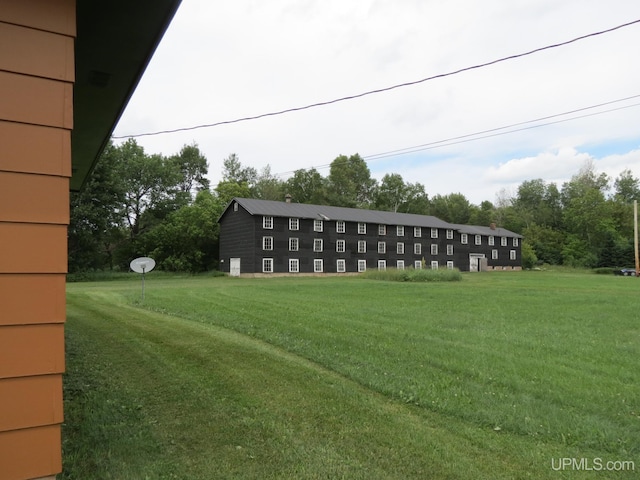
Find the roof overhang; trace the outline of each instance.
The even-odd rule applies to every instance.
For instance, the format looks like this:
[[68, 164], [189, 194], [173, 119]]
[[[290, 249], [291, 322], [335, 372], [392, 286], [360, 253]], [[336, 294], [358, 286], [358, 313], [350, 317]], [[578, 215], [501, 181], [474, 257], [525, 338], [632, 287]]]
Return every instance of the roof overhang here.
[[77, 34], [75, 50], [76, 76], [74, 90], [74, 127], [72, 135], [72, 175], [70, 186], [71, 191], [80, 190], [91, 172], [99, 156], [109, 140], [115, 127], [160, 41], [182, 0], [113, 0], [106, 2], [97, 2], [90, 0], [77, 0]]

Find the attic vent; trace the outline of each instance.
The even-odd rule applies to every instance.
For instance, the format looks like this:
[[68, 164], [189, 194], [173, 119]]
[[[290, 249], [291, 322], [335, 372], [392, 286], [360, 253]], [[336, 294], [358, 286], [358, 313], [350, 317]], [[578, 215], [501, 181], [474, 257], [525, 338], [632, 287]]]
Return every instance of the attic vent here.
[[238, 203], [236, 202], [234, 202], [233, 209], [234, 212], [237, 212], [238, 210]]
[[89, 84], [96, 87], [101, 88], [106, 88], [110, 82], [111, 77], [110, 73], [93, 70], [89, 72], [88, 79]]

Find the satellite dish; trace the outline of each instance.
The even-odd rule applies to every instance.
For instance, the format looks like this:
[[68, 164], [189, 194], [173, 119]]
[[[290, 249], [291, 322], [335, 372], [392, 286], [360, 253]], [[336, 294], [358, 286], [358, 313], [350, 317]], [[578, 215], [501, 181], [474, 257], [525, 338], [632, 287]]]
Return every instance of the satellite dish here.
[[140, 257], [135, 259], [130, 262], [130, 267], [132, 271], [142, 274], [142, 300], [144, 300], [145, 286], [145, 273], [150, 272], [154, 268], [156, 263], [152, 258], [146, 257]]
[[150, 272], [155, 267], [156, 263], [152, 258], [146, 257], [140, 257], [131, 261], [130, 266], [131, 270], [137, 273], [142, 273], [142, 274]]

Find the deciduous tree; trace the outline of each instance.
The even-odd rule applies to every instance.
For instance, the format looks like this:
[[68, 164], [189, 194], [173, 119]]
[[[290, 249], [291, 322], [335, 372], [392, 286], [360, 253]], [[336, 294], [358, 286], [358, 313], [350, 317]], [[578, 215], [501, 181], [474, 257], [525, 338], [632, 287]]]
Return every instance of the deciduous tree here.
[[372, 177], [369, 169], [366, 163], [359, 154], [355, 154], [348, 157], [344, 155], [340, 155], [331, 163], [330, 172], [328, 179], [328, 198], [330, 203], [337, 206], [367, 208], [371, 205], [373, 193], [376, 182]]
[[192, 193], [203, 190], [208, 189], [210, 185], [209, 179], [207, 178], [208, 170], [208, 163], [206, 158], [201, 152], [197, 144], [193, 143], [190, 145], [184, 145], [179, 153], [170, 157], [170, 161], [174, 163], [180, 173], [177, 186], [179, 193], [187, 194], [190, 202]]
[[441, 195], [437, 195], [431, 198], [431, 214], [441, 219], [452, 223], [461, 224], [468, 224], [471, 216], [471, 204], [462, 193], [453, 193], [455, 194]]
[[68, 230], [68, 266], [69, 272], [74, 272], [107, 268], [113, 268], [114, 264], [112, 252], [117, 245], [122, 239], [122, 218], [120, 214], [124, 204], [124, 190], [115, 169], [117, 159], [114, 145], [110, 141], [82, 190], [71, 194], [70, 215], [70, 224]]
[[314, 168], [309, 169], [299, 169], [294, 172], [293, 176], [286, 181], [284, 186], [285, 194], [290, 194], [294, 202], [312, 204], [324, 204], [326, 201], [326, 179]]

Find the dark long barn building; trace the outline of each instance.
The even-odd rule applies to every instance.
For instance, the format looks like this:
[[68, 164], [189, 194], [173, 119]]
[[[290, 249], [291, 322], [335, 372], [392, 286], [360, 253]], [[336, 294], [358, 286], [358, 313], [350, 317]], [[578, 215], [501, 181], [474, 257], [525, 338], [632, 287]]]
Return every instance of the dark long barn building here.
[[368, 269], [405, 268], [456, 268], [463, 271], [498, 270], [521, 270], [521, 235], [496, 226], [476, 226], [452, 224], [431, 216], [360, 209], [241, 198], [234, 198], [220, 217], [220, 251], [221, 269], [231, 275], [250, 274], [334, 274], [363, 272]]

